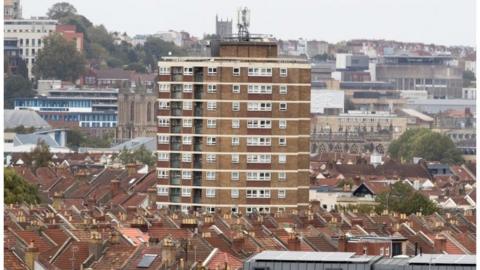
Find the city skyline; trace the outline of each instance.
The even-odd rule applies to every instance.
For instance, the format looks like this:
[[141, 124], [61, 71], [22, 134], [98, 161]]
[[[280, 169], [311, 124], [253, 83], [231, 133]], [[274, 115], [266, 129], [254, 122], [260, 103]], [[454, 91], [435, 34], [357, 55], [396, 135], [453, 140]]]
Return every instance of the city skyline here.
[[[414, 0], [396, 1], [387, 1], [369, 0], [360, 2], [352, 0], [333, 1], [329, 0], [312, 3], [302, 0], [294, 3], [283, 1], [279, 2], [267, 1], [257, 2], [248, 0], [236, 1], [226, 3], [215, 0], [209, 0], [210, 9], [204, 9], [205, 1], [188, 3], [180, 1], [166, 3], [147, 0], [140, 0], [133, 15], [129, 2], [115, 2], [115, 16], [105, 16], [105, 11], [112, 7], [110, 1], [95, 2], [88, 0], [72, 0], [68, 2], [74, 5], [80, 14], [84, 15], [95, 24], [104, 24], [109, 31], [127, 32], [131, 36], [138, 34], [152, 34], [159, 31], [176, 30], [184, 30], [198, 37], [215, 31], [215, 15], [218, 14], [220, 18], [227, 18], [235, 20], [235, 14], [238, 7], [247, 6], [251, 9], [251, 33], [269, 34], [281, 39], [293, 39], [300, 38], [322, 40], [332, 43], [352, 39], [381, 39], [411, 42], [431, 43], [450, 46], [475, 46], [476, 41], [475, 24], [475, 0], [458, 1], [438, 1], [428, 0], [419, 2]], [[23, 0], [22, 5], [24, 17], [37, 16], [44, 16], [47, 11], [57, 0]], [[394, 10], [394, 13], [383, 12], [379, 14], [378, 10]], [[292, 15], [288, 22], [284, 22], [285, 15]], [[270, 7], [275, 3], [275, 13], [270, 12]], [[124, 20], [125, 16], [133, 16], [133, 20]], [[196, 10], [202, 10], [202, 14], [195, 15]], [[181, 15], [173, 12], [182, 9]], [[347, 19], [341, 21], [342, 15]], [[159, 23], [154, 24], [152, 18]], [[92, 9], [92, 4], [98, 8]], [[324, 14], [321, 10], [328, 10]], [[301, 13], [303, 16], [294, 16]], [[138, 17], [134, 14], [143, 14]]]

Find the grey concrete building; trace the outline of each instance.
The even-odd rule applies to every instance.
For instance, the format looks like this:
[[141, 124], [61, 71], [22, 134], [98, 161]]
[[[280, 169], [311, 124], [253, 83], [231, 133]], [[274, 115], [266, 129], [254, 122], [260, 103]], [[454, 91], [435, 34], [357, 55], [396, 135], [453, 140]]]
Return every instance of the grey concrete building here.
[[423, 56], [401, 55], [389, 55], [379, 59], [378, 63], [371, 66], [372, 80], [393, 82], [398, 90], [427, 90], [430, 97], [437, 98], [462, 98], [463, 75], [462, 70], [458, 67], [451, 65], [453, 58], [446, 56]]

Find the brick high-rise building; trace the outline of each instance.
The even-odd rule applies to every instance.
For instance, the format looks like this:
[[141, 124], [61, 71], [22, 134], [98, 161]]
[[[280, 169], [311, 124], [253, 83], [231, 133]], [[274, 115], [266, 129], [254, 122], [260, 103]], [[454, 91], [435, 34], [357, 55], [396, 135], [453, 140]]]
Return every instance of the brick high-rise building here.
[[157, 207], [165, 206], [182, 211], [201, 209], [211, 212], [218, 210], [248, 213], [257, 211], [264, 213], [302, 208], [308, 206], [309, 174], [310, 94], [310, 66], [305, 60], [277, 58], [277, 45], [271, 42], [241, 41], [222, 41], [213, 56], [208, 58], [190, 57], [165, 57], [159, 63], [158, 146], [157, 174], [158, 178]]

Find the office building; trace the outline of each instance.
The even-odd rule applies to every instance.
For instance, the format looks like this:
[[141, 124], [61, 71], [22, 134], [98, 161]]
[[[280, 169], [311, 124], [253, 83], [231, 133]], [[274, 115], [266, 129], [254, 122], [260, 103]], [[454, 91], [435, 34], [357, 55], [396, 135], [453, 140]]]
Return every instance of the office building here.
[[14, 106], [15, 110], [34, 110], [54, 128], [79, 128], [89, 132], [93, 135], [102, 135], [105, 131], [114, 132], [117, 125], [117, 117], [118, 107], [117, 103], [118, 93], [118, 89], [59, 89], [48, 91], [46, 96], [39, 96], [31, 98], [19, 98], [15, 99]]
[[386, 55], [379, 59], [379, 63], [371, 65], [372, 73], [372, 80], [393, 82], [395, 85], [395, 89], [402, 90], [427, 90], [429, 97], [442, 99], [449, 98], [462, 98], [463, 77], [461, 68], [451, 65], [452, 58], [449, 56], [430, 56], [408, 55]]
[[20, 54], [27, 66], [29, 78], [33, 78], [32, 69], [37, 55], [44, 45], [44, 38], [55, 31], [57, 22], [56, 20], [37, 18], [32, 18], [30, 19], [8, 19], [4, 20], [4, 38], [9, 39], [16, 38], [18, 41], [17, 45], [20, 50]]
[[265, 213], [302, 208], [308, 206], [309, 174], [310, 93], [310, 66], [305, 60], [297, 59], [278, 58], [276, 44], [272, 42], [261, 42], [250, 39], [250, 41], [221, 41], [211, 57], [165, 57], [159, 63], [158, 138], [158, 153], [157, 171], [158, 181], [157, 206], [178, 209], [184, 211], [202, 209], [212, 213], [217, 211], [250, 213], [254, 212]]

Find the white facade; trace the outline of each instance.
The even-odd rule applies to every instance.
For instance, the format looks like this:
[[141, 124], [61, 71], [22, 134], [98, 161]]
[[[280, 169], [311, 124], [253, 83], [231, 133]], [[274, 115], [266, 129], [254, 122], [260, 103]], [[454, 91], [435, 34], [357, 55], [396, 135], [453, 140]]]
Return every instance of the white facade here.
[[38, 51], [42, 49], [44, 45], [43, 39], [56, 30], [57, 21], [48, 19], [39, 19], [34, 18], [30, 19], [8, 20], [4, 20], [4, 38], [16, 38], [18, 41], [18, 46], [21, 50], [21, 56], [25, 61], [27, 66], [29, 78], [33, 78], [32, 70]]
[[341, 112], [344, 112], [344, 102], [345, 92], [341, 90], [313, 89], [311, 91], [311, 113], [319, 113], [323, 114], [326, 109], [337, 109]]
[[161, 39], [167, 42], [173, 42], [176, 46], [180, 47], [183, 45], [182, 34], [179, 32], [173, 31], [169, 31], [167, 32], [158, 32], [155, 34], [153, 36]]

